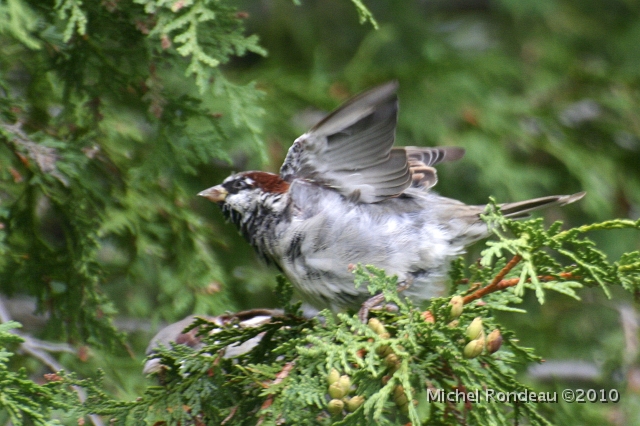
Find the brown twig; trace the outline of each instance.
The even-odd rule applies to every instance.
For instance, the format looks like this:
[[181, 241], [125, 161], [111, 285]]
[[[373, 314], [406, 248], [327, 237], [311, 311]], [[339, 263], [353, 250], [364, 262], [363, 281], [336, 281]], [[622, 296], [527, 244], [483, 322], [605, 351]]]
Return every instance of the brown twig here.
[[236, 406], [232, 408], [229, 415], [221, 422], [221, 425], [225, 425], [229, 420], [231, 420], [237, 411], [238, 410], [238, 406]]
[[[278, 373], [273, 381], [270, 385], [276, 385], [283, 381], [289, 374], [293, 367], [296, 362], [292, 361], [285, 364], [282, 370]], [[272, 404], [274, 399], [274, 395], [272, 394], [265, 400], [260, 409], [261, 411], [267, 408]], [[264, 415], [262, 415], [257, 422], [256, 426], [260, 426], [264, 421]]]
[[[515, 283], [508, 285], [503, 283], [503, 278], [523, 259], [520, 255], [516, 254], [502, 269], [494, 278], [491, 283], [486, 286], [481, 288], [466, 296], [463, 299], [464, 305], [481, 298], [486, 295], [517, 284], [520, 279], [515, 279]], [[514, 281], [513, 280], [504, 280], [505, 281]]]
[[[521, 260], [523, 258], [519, 255], [515, 255], [495, 277], [490, 284], [476, 290], [481, 284], [477, 283], [472, 284], [470, 288], [471, 293], [463, 297], [463, 303], [466, 304], [479, 299], [488, 294], [506, 289], [507, 288], [515, 286], [519, 283], [520, 278], [503, 279]], [[575, 276], [569, 272], [560, 272], [557, 277], [546, 275], [548, 276], [538, 276], [538, 280], [543, 281], [550, 281], [555, 280], [559, 277], [565, 279], [579, 279], [580, 277]], [[527, 282], [532, 281], [529, 278]]]

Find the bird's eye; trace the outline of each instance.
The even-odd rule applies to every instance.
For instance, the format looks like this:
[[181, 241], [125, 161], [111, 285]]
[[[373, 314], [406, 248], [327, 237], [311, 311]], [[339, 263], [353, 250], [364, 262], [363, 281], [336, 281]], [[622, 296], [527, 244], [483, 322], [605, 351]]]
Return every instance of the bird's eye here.
[[238, 179], [240, 180], [235, 180], [224, 184], [225, 188], [231, 193], [234, 194], [247, 188], [248, 186], [247, 182], [242, 179]]

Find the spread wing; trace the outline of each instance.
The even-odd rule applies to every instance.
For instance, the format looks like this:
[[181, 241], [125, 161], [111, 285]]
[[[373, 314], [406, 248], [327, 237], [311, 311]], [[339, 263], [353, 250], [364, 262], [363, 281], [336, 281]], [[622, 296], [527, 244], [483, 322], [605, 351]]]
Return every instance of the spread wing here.
[[334, 111], [297, 139], [289, 150], [280, 172], [281, 178], [288, 182], [300, 178], [333, 188], [348, 198], [366, 203], [373, 203], [397, 196], [411, 186], [428, 189], [437, 183], [436, 170], [432, 167], [440, 162], [457, 160], [463, 156], [465, 149], [452, 147], [426, 148], [417, 147], [393, 148], [398, 109], [397, 82], [390, 82], [356, 96]]
[[295, 141], [288, 153], [280, 172], [281, 178], [289, 182], [297, 178], [303, 178], [335, 189], [346, 197], [366, 203], [375, 203], [400, 194], [411, 185], [411, 175], [405, 150], [393, 148], [398, 107], [396, 92], [397, 82], [391, 82], [363, 93], [352, 99], [331, 113]]
[[455, 147], [439, 147], [435, 148], [413, 147], [404, 147], [407, 157], [412, 179], [411, 186], [426, 189], [433, 187], [437, 182], [437, 173], [434, 167], [438, 163], [458, 160], [464, 155], [465, 151], [463, 148]]

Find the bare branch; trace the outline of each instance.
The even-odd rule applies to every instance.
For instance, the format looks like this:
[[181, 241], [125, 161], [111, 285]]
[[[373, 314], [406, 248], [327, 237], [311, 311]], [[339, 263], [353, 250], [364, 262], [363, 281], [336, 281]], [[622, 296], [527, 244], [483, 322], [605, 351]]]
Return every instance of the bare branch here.
[[[481, 283], [475, 283], [470, 286], [470, 293], [463, 297], [463, 303], [467, 304], [482, 297], [491, 293], [503, 290], [507, 288], [515, 286], [520, 282], [520, 278], [503, 279], [523, 258], [519, 255], [515, 255], [493, 279], [488, 285], [481, 287]], [[567, 279], [577, 279], [579, 278], [568, 272], [558, 273], [558, 277], [550, 276], [538, 276], [537, 278], [542, 281], [548, 281], [557, 280], [558, 278]], [[531, 280], [527, 278], [526, 282], [530, 282]]]
[[494, 278], [491, 283], [486, 286], [481, 288], [466, 296], [462, 299], [465, 305], [488, 294], [516, 285], [519, 281], [519, 279], [511, 280], [502, 280], [522, 259], [522, 256], [516, 254]]

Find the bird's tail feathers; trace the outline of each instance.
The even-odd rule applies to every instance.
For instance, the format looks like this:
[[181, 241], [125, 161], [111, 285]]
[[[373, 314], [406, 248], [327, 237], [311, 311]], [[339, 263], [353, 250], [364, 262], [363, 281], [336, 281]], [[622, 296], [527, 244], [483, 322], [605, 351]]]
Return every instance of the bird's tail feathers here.
[[549, 196], [517, 202], [501, 204], [500, 209], [503, 215], [508, 218], [517, 219], [528, 217], [531, 212], [553, 206], [563, 206], [579, 200], [585, 196], [586, 192], [581, 192], [571, 195]]

